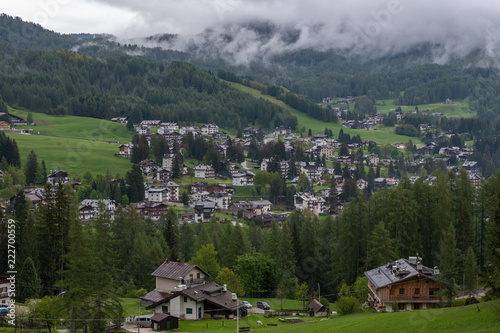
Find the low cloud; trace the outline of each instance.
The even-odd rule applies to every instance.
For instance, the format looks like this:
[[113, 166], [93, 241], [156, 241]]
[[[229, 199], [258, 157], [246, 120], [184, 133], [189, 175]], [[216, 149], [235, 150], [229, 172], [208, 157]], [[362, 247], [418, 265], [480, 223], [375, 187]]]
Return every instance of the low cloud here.
[[[348, 50], [353, 53], [374, 57], [395, 54], [425, 43], [435, 46], [435, 61], [446, 61], [450, 56], [466, 54], [476, 49], [482, 49], [487, 56], [497, 56], [500, 52], [500, 3], [487, 0], [418, 0], [353, 0], [349, 1], [301, 0], [198, 0], [168, 1], [152, 0], [147, 1], [127, 0], [45, 0], [61, 4], [59, 14], [50, 16], [49, 28], [62, 32], [77, 31], [70, 21], [78, 22], [81, 32], [112, 33], [121, 41], [130, 41], [139, 44], [184, 50], [195, 50], [200, 53], [213, 53], [243, 64], [257, 57], [264, 57], [288, 50], [307, 48], [322, 50], [334, 48]], [[158, 37], [163, 34], [177, 34], [178, 38], [166, 41]], [[32, 16], [41, 10], [40, 2], [30, 8]], [[148, 36], [157, 36], [157, 39], [144, 39]], [[260, 21], [262, 28], [255, 23]]]

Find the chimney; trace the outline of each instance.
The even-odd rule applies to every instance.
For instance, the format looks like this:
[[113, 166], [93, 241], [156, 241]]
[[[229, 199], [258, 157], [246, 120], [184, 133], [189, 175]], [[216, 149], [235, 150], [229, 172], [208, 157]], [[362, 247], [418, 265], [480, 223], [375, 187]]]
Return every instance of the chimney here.
[[433, 270], [433, 275], [439, 275], [440, 274], [438, 266], [435, 266]]
[[408, 260], [410, 264], [415, 264], [413, 265], [417, 264], [417, 257], [409, 257], [409, 260]]
[[228, 285], [224, 284], [223, 284], [222, 288], [223, 286], [223, 291], [226, 292], [227, 292], [227, 286]]
[[397, 261], [396, 264], [398, 271], [400, 267], [400, 262]]
[[422, 271], [422, 267], [423, 267], [420, 261], [418, 261], [417, 264], [417, 269], [418, 271]]

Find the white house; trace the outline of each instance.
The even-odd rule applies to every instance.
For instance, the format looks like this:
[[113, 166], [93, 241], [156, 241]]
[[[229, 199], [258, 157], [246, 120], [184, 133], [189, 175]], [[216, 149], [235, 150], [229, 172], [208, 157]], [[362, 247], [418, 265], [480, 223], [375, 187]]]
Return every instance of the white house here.
[[149, 310], [154, 310], [155, 314], [160, 313], [168, 313], [173, 316], [186, 320], [198, 320], [216, 315], [231, 315], [237, 308], [237, 298], [229, 291], [225, 285], [221, 286], [214, 282], [205, 283], [206, 279], [209, 275], [198, 266], [184, 262], [174, 262], [164, 261], [152, 274], [156, 279], [156, 288], [141, 298], [141, 304]]
[[318, 216], [321, 213], [325, 213], [325, 208], [326, 201], [322, 198], [315, 195], [311, 193], [304, 192], [300, 192], [294, 195], [294, 205], [295, 209], [300, 210], [309, 209], [314, 215]]
[[99, 204], [102, 202], [110, 214], [111, 219], [115, 218], [114, 217], [114, 213], [116, 209], [116, 203], [114, 200], [102, 199], [85, 199], [80, 203], [79, 208], [79, 218], [83, 221], [87, 221], [92, 220], [98, 217], [99, 208]]
[[255, 175], [251, 172], [247, 171], [246, 173], [238, 173], [234, 175], [233, 176], [232, 181], [233, 179], [233, 186], [253, 186], [253, 179]]
[[203, 136], [212, 135], [218, 132], [219, 131], [219, 127], [217, 125], [213, 124], [203, 124], [205, 125], [201, 126], [201, 133]]
[[211, 179], [215, 179], [215, 170], [212, 166], [204, 165], [199, 165], [194, 168], [195, 172], [195, 178]]
[[68, 183], [69, 179], [68, 177], [68, 173], [61, 171], [55, 171], [47, 176], [47, 183], [49, 183], [54, 186], [60, 183], [63, 184], [64, 184]]

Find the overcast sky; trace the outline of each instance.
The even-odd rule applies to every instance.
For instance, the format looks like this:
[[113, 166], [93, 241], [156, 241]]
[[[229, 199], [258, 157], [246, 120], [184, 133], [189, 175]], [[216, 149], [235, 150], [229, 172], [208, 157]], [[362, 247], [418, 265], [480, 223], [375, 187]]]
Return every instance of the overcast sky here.
[[467, 51], [474, 47], [481, 47], [495, 55], [500, 48], [500, 2], [491, 0], [351, 0], [347, 1], [327, 0], [162, 0], [24, 0], [20, 1], [4, 1], [0, 10], [12, 16], [18, 16], [25, 20], [38, 23], [47, 28], [62, 33], [80, 32], [101, 33], [110, 33], [122, 38], [132, 38], [163, 33], [176, 33], [186, 35], [193, 35], [207, 28], [254, 19], [270, 20], [275, 23], [292, 26], [301, 31], [300, 45], [321, 48], [363, 46], [368, 45], [371, 50], [399, 50], [420, 42], [430, 42], [442, 44], [446, 50], [453, 52]]

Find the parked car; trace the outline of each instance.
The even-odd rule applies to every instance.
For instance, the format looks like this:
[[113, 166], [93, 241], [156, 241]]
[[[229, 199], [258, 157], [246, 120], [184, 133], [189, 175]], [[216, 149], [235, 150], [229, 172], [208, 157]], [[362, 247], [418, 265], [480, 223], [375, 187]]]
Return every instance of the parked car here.
[[242, 304], [248, 309], [252, 308], [252, 305], [247, 301], [241, 301]]
[[257, 303], [257, 307], [264, 310], [270, 310], [270, 307], [267, 302], [263, 301], [258, 301]]

